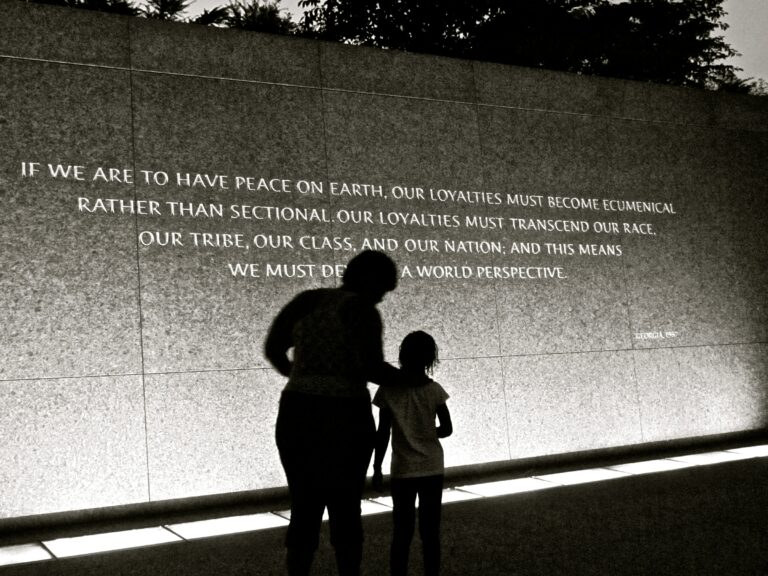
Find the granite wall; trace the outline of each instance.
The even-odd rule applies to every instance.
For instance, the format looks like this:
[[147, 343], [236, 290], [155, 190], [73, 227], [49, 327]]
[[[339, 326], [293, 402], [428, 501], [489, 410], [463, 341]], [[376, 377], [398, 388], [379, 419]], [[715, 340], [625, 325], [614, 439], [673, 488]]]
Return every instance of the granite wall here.
[[273, 440], [273, 425], [282, 381], [260, 355], [265, 329], [278, 308], [300, 289], [337, 283], [338, 267], [364, 246], [383, 246], [400, 263], [400, 287], [382, 302], [387, 356], [394, 361], [400, 339], [412, 329], [426, 329], [438, 339], [442, 360], [436, 376], [450, 393], [456, 434], [445, 442], [448, 466], [465, 465], [761, 429], [766, 426], [768, 249], [766, 187], [768, 180], [768, 100], [314, 42], [307, 40], [165, 23], [0, 0], [0, 204], [2, 355], [0, 366], [0, 515], [5, 518], [280, 486], [284, 481]]

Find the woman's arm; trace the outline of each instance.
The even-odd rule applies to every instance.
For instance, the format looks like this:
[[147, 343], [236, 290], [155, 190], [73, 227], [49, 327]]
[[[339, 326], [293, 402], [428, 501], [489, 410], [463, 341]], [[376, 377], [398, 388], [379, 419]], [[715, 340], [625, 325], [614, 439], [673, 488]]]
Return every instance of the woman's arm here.
[[444, 403], [436, 407], [436, 412], [439, 423], [437, 430], [437, 434], [438, 438], [445, 438], [451, 435], [453, 431], [453, 427], [449, 409], [448, 410], [447, 404]]
[[379, 312], [374, 306], [359, 298], [351, 301], [345, 311], [349, 325], [353, 326], [354, 333], [355, 353], [359, 355], [359, 362], [366, 370], [365, 379], [380, 386], [403, 386], [403, 377], [401, 371], [385, 361], [383, 350], [383, 326]]
[[264, 346], [264, 352], [265, 356], [278, 372], [284, 376], [289, 377], [292, 367], [292, 363], [288, 357], [287, 352], [293, 346], [292, 337], [294, 326], [311, 308], [313, 298], [309, 292], [305, 292], [298, 295], [281, 310], [275, 318], [270, 326]]

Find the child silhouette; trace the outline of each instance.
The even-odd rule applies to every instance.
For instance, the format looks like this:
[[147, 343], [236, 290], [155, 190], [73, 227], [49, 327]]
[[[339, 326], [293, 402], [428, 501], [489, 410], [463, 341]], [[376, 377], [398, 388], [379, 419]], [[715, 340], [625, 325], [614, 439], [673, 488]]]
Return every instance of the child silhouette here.
[[[422, 330], [407, 334], [400, 346], [399, 360], [402, 370], [414, 385], [379, 388], [372, 403], [379, 407], [379, 424], [376, 435], [373, 482], [377, 490], [383, 491], [383, 478], [381, 466], [392, 431], [391, 492], [393, 500], [393, 533], [390, 554], [390, 570], [392, 576], [406, 576], [409, 553], [416, 521], [416, 496], [419, 502], [419, 531], [422, 543], [425, 575], [438, 576], [440, 568], [440, 526], [444, 465], [443, 451], [439, 440], [452, 434], [452, 423], [446, 402], [449, 396], [441, 386], [429, 377], [438, 361], [438, 350], [434, 339]], [[440, 426], [434, 425], [436, 416]]]

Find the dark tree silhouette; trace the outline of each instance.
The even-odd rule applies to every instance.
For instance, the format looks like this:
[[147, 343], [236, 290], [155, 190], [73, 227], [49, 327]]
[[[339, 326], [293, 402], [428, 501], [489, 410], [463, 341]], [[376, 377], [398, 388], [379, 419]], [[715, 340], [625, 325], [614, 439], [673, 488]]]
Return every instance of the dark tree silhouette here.
[[300, 23], [303, 33], [320, 38], [354, 44], [373, 46], [381, 48], [452, 55], [457, 56], [467, 55], [470, 37], [482, 20], [494, 11], [493, 2], [486, 0], [467, 2], [454, 2], [446, 0], [301, 0], [298, 5], [306, 11]]
[[737, 54], [717, 32], [728, 27], [722, 21], [725, 13], [722, 7], [723, 0], [680, 0], [672, 1], [637, 0], [614, 5], [604, 3], [595, 13], [597, 40], [588, 52], [599, 56], [591, 61], [585, 72], [672, 84], [707, 86], [725, 74], [735, 71], [734, 67], [722, 64], [723, 60]]
[[211, 9], [210, 10], [206, 9], [200, 14], [194, 18], [188, 20], [191, 23], [209, 26], [217, 26], [224, 25], [229, 15], [229, 11], [227, 7], [218, 6]]
[[141, 13], [148, 18], [167, 21], [180, 21], [184, 12], [189, 8], [192, 0], [144, 0], [144, 5], [141, 9]]
[[383, 48], [439, 54], [511, 64], [672, 84], [715, 87], [718, 80], [738, 70], [720, 62], [736, 53], [717, 32], [725, 29], [723, 0], [515, 0], [479, 0], [475, 2], [455, 2], [448, 0], [303, 0], [298, 4], [308, 10], [300, 23], [306, 32], [320, 38]]
[[130, 0], [32, 0], [32, 2], [67, 7], [78, 8], [124, 15], [134, 16], [140, 14], [140, 9]]
[[141, 0], [141, 4], [137, 5], [134, 0], [26, 0], [35, 3], [40, 3], [67, 7], [80, 8], [133, 16], [141, 16], [160, 20], [192, 23], [204, 25], [224, 26], [271, 33], [286, 34], [294, 33], [297, 27], [288, 14], [284, 14], [279, 6], [279, 0], [234, 0], [228, 5], [207, 9], [193, 18], [184, 18], [185, 14], [193, 0]]
[[298, 25], [279, 7], [280, 0], [229, 0], [229, 4], [206, 10], [194, 18], [182, 18], [192, 0], [141, 0], [140, 8], [131, 0], [26, 0], [36, 2], [154, 18], [280, 34], [295, 34], [351, 44], [449, 56], [596, 75], [768, 96], [768, 86], [764, 80], [738, 77], [739, 68], [723, 62], [737, 53], [719, 33], [727, 28], [722, 0], [475, 0], [471, 2], [455, 2], [451, 0], [299, 0], [299, 6], [306, 11]]
[[294, 33], [297, 25], [291, 20], [289, 15], [283, 15], [282, 10], [279, 6], [279, 0], [251, 0], [247, 1], [241, 0], [233, 0], [227, 7], [228, 14], [224, 21], [227, 26], [246, 30], [284, 34]]

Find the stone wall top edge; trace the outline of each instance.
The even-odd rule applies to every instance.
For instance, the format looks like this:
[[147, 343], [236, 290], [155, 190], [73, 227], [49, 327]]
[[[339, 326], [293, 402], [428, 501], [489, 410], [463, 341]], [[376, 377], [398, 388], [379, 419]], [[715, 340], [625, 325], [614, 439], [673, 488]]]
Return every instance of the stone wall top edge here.
[[0, 56], [121, 68], [128, 68], [130, 64], [128, 29], [130, 17], [78, 9], [26, 2], [22, 0], [1, 0], [3, 16], [0, 20]]
[[346, 45], [310, 39], [137, 18], [25, 2], [21, 0], [2, 0], [5, 15], [0, 24], [0, 56], [132, 69], [151, 72], [177, 74], [406, 97], [452, 101], [525, 110], [584, 115], [663, 123], [702, 125], [725, 130], [768, 132], [768, 98], [708, 91], [692, 88], [655, 84], [439, 56]]

